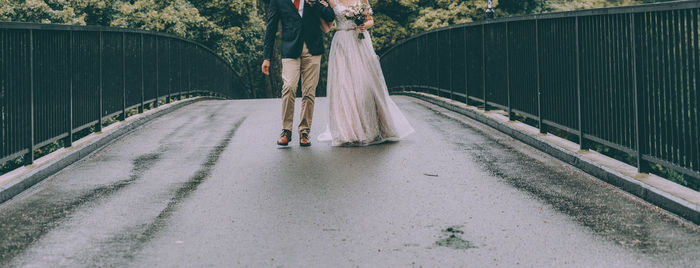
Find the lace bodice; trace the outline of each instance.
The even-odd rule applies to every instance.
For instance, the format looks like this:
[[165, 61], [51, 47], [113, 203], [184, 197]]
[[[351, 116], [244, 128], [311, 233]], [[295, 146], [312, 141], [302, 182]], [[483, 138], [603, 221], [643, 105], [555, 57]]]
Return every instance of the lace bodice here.
[[[356, 24], [352, 21], [348, 20], [345, 16], [345, 11], [348, 7], [346, 5], [337, 0], [330, 0], [333, 1], [335, 6], [334, 9], [336, 16], [336, 25], [337, 30], [349, 30], [354, 29], [356, 28]], [[356, 4], [361, 3], [360, 1], [356, 1], [352, 4]]]

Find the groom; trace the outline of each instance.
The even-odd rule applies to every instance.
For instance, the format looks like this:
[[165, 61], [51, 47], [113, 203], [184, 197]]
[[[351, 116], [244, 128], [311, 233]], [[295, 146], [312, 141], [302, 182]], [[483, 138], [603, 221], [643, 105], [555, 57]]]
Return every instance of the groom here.
[[262, 71], [265, 75], [269, 75], [269, 67], [278, 27], [278, 22], [281, 21], [282, 27], [282, 77], [283, 81], [282, 96], [282, 120], [283, 130], [277, 142], [278, 145], [285, 146], [291, 141], [295, 99], [300, 75], [302, 80], [302, 100], [301, 121], [299, 125], [300, 141], [300, 146], [310, 146], [309, 134], [312, 121], [315, 96], [315, 92], [319, 78], [321, 55], [324, 51], [323, 36], [320, 23], [320, 18], [331, 24], [335, 19], [335, 12], [326, 2], [318, 0], [270, 0], [266, 30], [264, 41], [264, 61], [262, 65]]

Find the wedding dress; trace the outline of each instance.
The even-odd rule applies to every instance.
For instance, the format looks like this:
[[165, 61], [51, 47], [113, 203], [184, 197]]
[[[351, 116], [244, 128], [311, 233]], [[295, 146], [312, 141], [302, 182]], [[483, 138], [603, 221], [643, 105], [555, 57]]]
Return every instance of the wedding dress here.
[[327, 85], [327, 95], [329, 99], [329, 124], [325, 132], [317, 138], [321, 141], [331, 141], [332, 146], [362, 146], [380, 143], [387, 141], [395, 141], [405, 137], [414, 131], [411, 125], [390, 97], [387, 88], [378, 57], [373, 48], [371, 38], [367, 31], [363, 32], [365, 39], [359, 39], [355, 23], [344, 16], [344, 11], [348, 8], [338, 1], [333, 0], [336, 16], [337, 30], [333, 38], [329, 54]]

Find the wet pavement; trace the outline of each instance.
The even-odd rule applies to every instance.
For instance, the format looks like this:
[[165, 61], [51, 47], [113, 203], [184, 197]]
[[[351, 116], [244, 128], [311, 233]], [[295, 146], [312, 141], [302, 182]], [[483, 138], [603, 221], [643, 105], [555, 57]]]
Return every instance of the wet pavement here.
[[[700, 228], [651, 205], [487, 127], [456, 114], [408, 97], [394, 97], [417, 131], [404, 141], [360, 148], [340, 148], [317, 142], [310, 148], [299, 147], [296, 132], [289, 148], [278, 148], [274, 143], [279, 132], [279, 100], [205, 101], [190, 105], [157, 119], [64, 170], [0, 206], [0, 267], [112, 266], [161, 267], [239, 266], [250, 267], [453, 267], [530, 266], [543, 267], [700, 267]], [[321, 133], [327, 122], [327, 101], [319, 98], [311, 137]]]

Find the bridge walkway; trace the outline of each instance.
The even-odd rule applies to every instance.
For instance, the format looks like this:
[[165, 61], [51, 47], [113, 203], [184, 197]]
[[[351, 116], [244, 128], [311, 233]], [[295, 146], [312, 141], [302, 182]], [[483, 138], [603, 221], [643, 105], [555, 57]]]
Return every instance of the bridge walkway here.
[[[273, 144], [279, 132], [279, 100], [200, 101], [160, 117], [49, 178], [0, 206], [0, 266], [138, 266], [193, 267], [205, 266], [384, 267], [407, 266], [444, 267], [467, 266], [578, 266], [597, 267], [696, 266], [700, 261], [700, 231], [693, 225], [492, 129], [463, 116], [413, 98], [396, 95], [395, 99], [417, 131], [404, 141], [360, 148], [333, 147], [315, 141], [311, 148], [298, 147], [298, 135], [289, 148], [279, 148]], [[327, 124], [327, 99], [318, 98], [312, 138], [319, 134]]]

